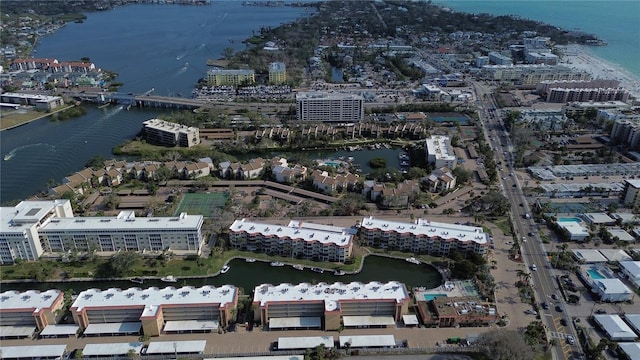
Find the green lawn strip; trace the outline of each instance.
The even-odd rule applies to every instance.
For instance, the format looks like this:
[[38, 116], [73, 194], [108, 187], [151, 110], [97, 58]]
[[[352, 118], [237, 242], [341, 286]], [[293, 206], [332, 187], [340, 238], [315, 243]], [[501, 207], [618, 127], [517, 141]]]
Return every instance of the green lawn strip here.
[[512, 234], [510, 225], [509, 221], [510, 220], [506, 217], [493, 221], [496, 226], [502, 230], [505, 235], [509, 236]]

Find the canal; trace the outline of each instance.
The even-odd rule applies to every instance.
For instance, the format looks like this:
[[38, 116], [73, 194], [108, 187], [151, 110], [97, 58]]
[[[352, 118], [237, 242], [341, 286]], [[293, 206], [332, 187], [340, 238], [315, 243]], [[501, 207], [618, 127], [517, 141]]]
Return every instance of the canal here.
[[442, 278], [437, 269], [427, 264], [415, 265], [404, 260], [372, 255], [365, 258], [364, 265], [361, 272], [351, 275], [336, 276], [330, 270], [320, 274], [307, 269], [303, 270], [295, 270], [291, 266], [277, 267], [272, 267], [269, 263], [257, 261], [253, 263], [248, 263], [242, 259], [234, 259], [229, 263], [230, 269], [227, 273], [212, 277], [193, 279], [178, 279], [178, 283], [166, 283], [159, 280], [145, 280], [143, 284], [135, 284], [129, 281], [87, 281], [65, 282], [25, 283], [0, 283], [3, 291], [13, 290], [22, 291], [33, 289], [42, 291], [53, 288], [63, 290], [72, 289], [77, 293], [90, 288], [105, 289], [114, 287], [119, 288], [141, 287], [192, 286], [214, 285], [218, 286], [229, 284], [245, 289], [245, 293], [251, 293], [256, 286], [266, 283], [273, 284], [288, 283], [295, 284], [305, 282], [313, 283], [324, 282], [328, 283], [339, 282], [347, 283], [352, 282], [360, 282], [365, 283], [373, 281], [385, 282], [392, 281], [398, 281], [406, 284], [407, 288], [418, 287], [434, 288], [441, 285]]

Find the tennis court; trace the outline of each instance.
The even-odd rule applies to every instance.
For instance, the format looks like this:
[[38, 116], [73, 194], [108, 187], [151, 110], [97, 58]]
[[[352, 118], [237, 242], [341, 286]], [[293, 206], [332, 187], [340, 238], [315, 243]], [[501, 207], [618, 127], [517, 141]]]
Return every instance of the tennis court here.
[[214, 216], [215, 210], [218, 209], [222, 209], [230, 197], [229, 193], [225, 191], [226, 192], [196, 193], [185, 193], [176, 211], [175, 215], [185, 212], [191, 215], [203, 215], [209, 217]]

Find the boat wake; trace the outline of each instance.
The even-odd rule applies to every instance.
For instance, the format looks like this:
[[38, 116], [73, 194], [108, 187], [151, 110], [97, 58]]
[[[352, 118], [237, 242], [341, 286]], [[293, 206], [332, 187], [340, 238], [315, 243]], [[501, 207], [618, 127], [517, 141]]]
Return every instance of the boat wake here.
[[122, 105], [119, 106], [111, 110], [104, 112], [106, 113], [102, 116], [102, 120], [106, 120], [114, 116], [120, 112], [124, 109], [124, 106]]
[[35, 144], [30, 144], [18, 147], [13, 149], [3, 157], [4, 161], [8, 161], [12, 159], [17, 153], [23, 150], [36, 147], [46, 147], [47, 151], [51, 151], [54, 152], [55, 150], [55, 146], [45, 143], [39, 143]]
[[176, 77], [183, 74], [187, 71], [189, 67], [189, 63], [187, 62], [172, 76], [175, 77]]
[[176, 61], [179, 61], [186, 57], [194, 55], [203, 50], [206, 46], [205, 42], [199, 45], [199, 46], [192, 50], [188, 50], [183, 53], [176, 56]]

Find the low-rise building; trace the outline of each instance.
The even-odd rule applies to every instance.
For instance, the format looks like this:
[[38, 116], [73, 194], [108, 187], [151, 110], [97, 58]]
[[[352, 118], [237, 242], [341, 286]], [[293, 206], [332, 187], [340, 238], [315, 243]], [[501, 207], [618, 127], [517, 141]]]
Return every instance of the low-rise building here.
[[429, 186], [429, 190], [432, 192], [446, 192], [455, 189], [456, 183], [456, 176], [452, 174], [451, 169], [444, 167], [439, 169], [434, 170], [427, 178]]
[[0, 95], [0, 102], [5, 103], [34, 106], [37, 110], [48, 111], [52, 110], [64, 105], [64, 100], [58, 96], [54, 96], [20, 93], [12, 93], [4, 93]]
[[452, 249], [464, 252], [468, 251], [484, 255], [489, 245], [489, 235], [480, 227], [434, 222], [424, 219], [417, 219], [414, 223], [377, 219], [369, 216], [362, 219], [360, 230], [363, 243], [370, 246], [392, 250], [398, 250], [416, 253], [424, 253], [439, 256], [448, 255]]
[[133, 288], [124, 290], [115, 288], [105, 290], [91, 289], [81, 292], [72, 304], [70, 308], [75, 323], [92, 334], [100, 334], [111, 333], [111, 328], [127, 324], [123, 327], [142, 329], [145, 335], [157, 336], [163, 333], [202, 332], [216, 331], [219, 326], [226, 327], [230, 321], [234, 320], [234, 314], [238, 299], [238, 290], [234, 286], [226, 285], [219, 287], [207, 285], [199, 288], [185, 286], [180, 288], [168, 287], [161, 289], [154, 287], [145, 289]]
[[64, 306], [64, 296], [63, 291], [52, 289], [42, 292], [35, 290], [29, 290], [24, 292], [12, 291], [5, 291], [0, 294], [0, 338], [21, 338], [31, 336], [35, 330], [40, 331], [49, 325], [56, 324], [58, 317]]
[[402, 315], [407, 314], [410, 298], [405, 285], [395, 281], [385, 283], [375, 282], [366, 283], [353, 282], [348, 284], [338, 283], [331, 284], [323, 283], [314, 284], [302, 283], [297, 285], [285, 284], [276, 285], [266, 284], [256, 286], [253, 299], [254, 320], [268, 325], [270, 329], [309, 329], [338, 330], [342, 326], [346, 328], [373, 327], [386, 327], [393, 326], [402, 319]]
[[638, 336], [622, 319], [619, 315], [611, 315], [605, 314], [603, 315], [594, 315], [594, 320], [599, 327], [604, 331], [608, 339], [614, 341], [631, 341], [635, 340]]
[[633, 283], [636, 288], [640, 288], [640, 261], [619, 261], [621, 271], [628, 280], [629, 282]]
[[495, 303], [483, 302], [476, 297], [448, 297], [436, 297], [429, 301], [418, 301], [418, 307], [419, 313], [425, 326], [451, 327], [468, 326], [490, 326], [499, 320], [500, 316], [497, 311], [497, 307]]
[[235, 221], [229, 228], [229, 240], [232, 247], [248, 251], [254, 251], [280, 255], [288, 257], [301, 257], [321, 261], [344, 262], [351, 257], [353, 243], [353, 235], [344, 231], [336, 232], [316, 228], [310, 229], [299, 224], [281, 225], [254, 222], [242, 219]]

